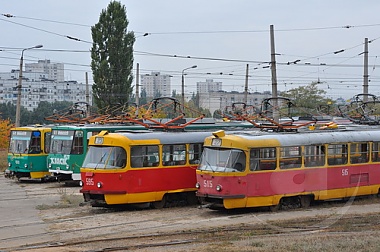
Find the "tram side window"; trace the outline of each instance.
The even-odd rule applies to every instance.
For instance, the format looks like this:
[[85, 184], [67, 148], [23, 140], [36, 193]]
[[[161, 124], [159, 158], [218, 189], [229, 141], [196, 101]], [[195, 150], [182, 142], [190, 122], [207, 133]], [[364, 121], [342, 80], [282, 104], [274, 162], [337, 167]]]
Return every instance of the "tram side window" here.
[[380, 162], [380, 142], [373, 142], [372, 147], [372, 161], [375, 162]]
[[36, 154], [41, 153], [41, 132], [37, 131], [33, 131], [32, 134], [29, 149], [28, 153], [32, 154]]
[[83, 131], [76, 131], [75, 134], [72, 145], [71, 153], [69, 154], [83, 154], [83, 139], [84, 141], [83, 136]]
[[151, 167], [157, 167], [159, 163], [159, 149], [157, 145], [145, 145], [141, 146], [132, 146], [131, 149], [131, 166], [132, 168]]
[[260, 154], [260, 149], [251, 149], [250, 152], [250, 161], [249, 168], [250, 166], [250, 171], [255, 171], [260, 169], [259, 164], [260, 158], [259, 160]]
[[300, 168], [301, 166], [302, 161], [301, 156], [301, 147], [299, 146], [288, 146], [284, 147], [280, 147], [280, 168], [283, 169], [296, 168]]
[[192, 164], [197, 164], [201, 161], [200, 160], [202, 153], [203, 145], [201, 144], [190, 144], [189, 147], [189, 163]]
[[359, 163], [365, 163], [369, 161], [369, 150], [368, 143], [351, 143], [350, 148], [350, 161], [352, 164]]
[[262, 170], [272, 170], [276, 169], [276, 148], [261, 148], [260, 150], [259, 165], [259, 169]]
[[323, 166], [325, 163], [325, 157], [324, 146], [317, 145], [313, 146], [306, 146], [304, 147], [305, 153], [304, 157], [305, 157], [304, 163], [305, 161], [305, 167], [312, 167]]
[[186, 162], [186, 145], [184, 144], [177, 144], [175, 145], [163, 145], [163, 151], [162, 155], [163, 165], [165, 166], [180, 165], [184, 165]]
[[44, 136], [44, 143], [45, 153], [49, 153], [50, 152], [51, 136], [51, 132], [46, 132]]
[[329, 145], [328, 146], [328, 164], [331, 165], [336, 165], [347, 164], [347, 144], [331, 144]]

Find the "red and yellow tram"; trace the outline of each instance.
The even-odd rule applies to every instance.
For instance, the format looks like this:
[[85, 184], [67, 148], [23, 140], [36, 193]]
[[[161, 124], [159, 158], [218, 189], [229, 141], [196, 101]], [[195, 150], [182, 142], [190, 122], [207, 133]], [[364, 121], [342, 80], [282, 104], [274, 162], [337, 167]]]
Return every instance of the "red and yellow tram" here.
[[223, 131], [214, 132], [212, 136], [206, 138], [200, 165], [197, 170], [197, 194], [203, 202], [208, 204], [212, 207], [223, 207], [227, 209], [268, 206], [274, 210], [287, 205], [308, 206], [312, 200], [320, 200], [337, 199], [363, 195], [378, 194], [380, 186], [380, 129], [363, 128], [352, 130], [334, 130], [285, 133], [246, 132], [238, 134], [227, 134]]
[[192, 202], [196, 201], [195, 190], [196, 177], [195, 172], [200, 160], [204, 139], [212, 132], [153, 132], [149, 131], [139, 132], [126, 132], [110, 133], [103, 130], [99, 135], [91, 137], [89, 141], [89, 148], [81, 169], [81, 191], [86, 202], [90, 202], [92, 206], [105, 206], [127, 204], [149, 203], [156, 208], [160, 208], [171, 202], [178, 200], [184, 200]]

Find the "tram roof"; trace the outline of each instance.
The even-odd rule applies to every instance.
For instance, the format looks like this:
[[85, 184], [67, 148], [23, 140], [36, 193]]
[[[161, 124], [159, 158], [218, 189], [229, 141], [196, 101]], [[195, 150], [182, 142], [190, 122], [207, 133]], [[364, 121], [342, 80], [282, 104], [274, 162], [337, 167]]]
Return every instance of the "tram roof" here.
[[212, 131], [207, 132], [203, 131], [177, 132], [161, 132], [157, 131], [135, 132], [132, 131], [128, 132], [124, 132], [108, 133], [112, 136], [119, 135], [126, 137], [131, 140], [142, 140], [157, 139], [163, 144], [167, 144], [186, 143], [203, 141], [207, 136], [212, 136]]
[[280, 133], [270, 132], [260, 132], [256, 131], [231, 133], [233, 135], [243, 138], [248, 141], [276, 139], [282, 146], [301, 145], [321, 144], [330, 143], [358, 142], [380, 141], [380, 128], [374, 129], [367, 129], [369, 128], [361, 130], [336, 130], [295, 132]]

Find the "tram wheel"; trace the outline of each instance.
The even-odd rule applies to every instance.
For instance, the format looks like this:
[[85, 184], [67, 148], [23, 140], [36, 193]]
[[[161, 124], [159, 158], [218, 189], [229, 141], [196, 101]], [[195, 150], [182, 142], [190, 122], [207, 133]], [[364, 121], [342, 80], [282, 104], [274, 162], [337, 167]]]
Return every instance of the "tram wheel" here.
[[272, 212], [276, 212], [276, 211], [280, 210], [283, 202], [283, 201], [282, 197], [279, 202], [279, 204], [275, 205], [269, 206], [269, 210]]
[[199, 200], [197, 196], [196, 197], [195, 193], [187, 193], [187, 204], [190, 205], [194, 205], [199, 204]]
[[155, 209], [161, 209], [165, 206], [166, 202], [166, 195], [164, 195], [161, 201], [156, 201], [151, 203], [151, 207]]
[[312, 198], [310, 197], [312, 196], [306, 195], [302, 196], [300, 196], [300, 202], [301, 208], [308, 208], [310, 206]]

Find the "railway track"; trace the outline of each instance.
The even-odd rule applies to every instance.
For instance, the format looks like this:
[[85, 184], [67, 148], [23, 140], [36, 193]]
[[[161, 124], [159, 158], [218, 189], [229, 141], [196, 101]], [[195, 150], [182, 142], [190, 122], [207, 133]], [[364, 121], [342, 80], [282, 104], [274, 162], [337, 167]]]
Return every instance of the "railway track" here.
[[[10, 203], [28, 212], [34, 210], [40, 218], [36, 219], [24, 219], [20, 216], [9, 218], [3, 221], [0, 227], [0, 231], [8, 235], [0, 237], [0, 251], [103, 251], [118, 251], [129, 250], [148, 251], [153, 248], [157, 251], [165, 251], [169, 249], [173, 251], [202, 251], [211, 250], [215, 244], [221, 244], [227, 248], [244, 243], [260, 243], [259, 238], [269, 240], [275, 236], [285, 240], [290, 236], [309, 236], [313, 235], [320, 236], [329, 235], [333, 237], [347, 235], [351, 232], [357, 234], [354, 229], [361, 230], [358, 236], [363, 237], [367, 236], [374, 237], [374, 233], [378, 238], [380, 210], [380, 202], [376, 199], [369, 199], [355, 202], [349, 205], [345, 203], [326, 203], [304, 210], [298, 209], [274, 213], [261, 209], [249, 209], [229, 211], [215, 211], [194, 206], [179, 207], [166, 209], [129, 209], [117, 210], [74, 205], [64, 208], [57, 204], [61, 196], [56, 187], [51, 184], [23, 185], [7, 182], [0, 179], [0, 183], [7, 183], [13, 191], [8, 193], [0, 192], [0, 204]], [[31, 207], [30, 202], [34, 202], [36, 206], [53, 202], [51, 206], [37, 211]], [[53, 190], [47, 202], [39, 198], [49, 194]], [[6, 200], [18, 195], [26, 195], [16, 200]], [[8, 236], [10, 230], [20, 231]], [[33, 232], [24, 233], [24, 230], [33, 230]], [[34, 231], [42, 226], [38, 232]]]

